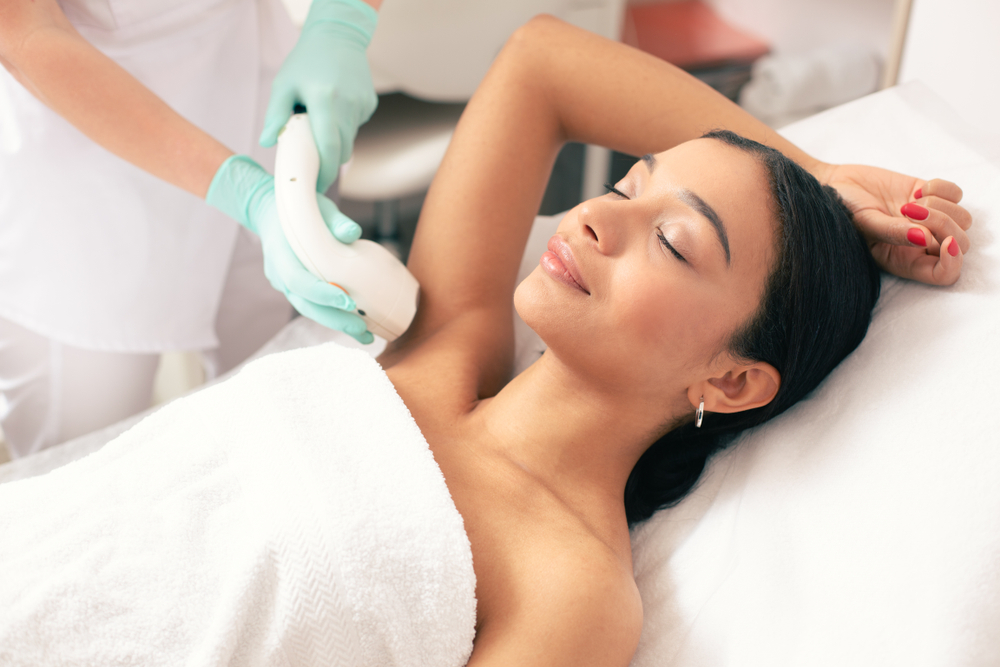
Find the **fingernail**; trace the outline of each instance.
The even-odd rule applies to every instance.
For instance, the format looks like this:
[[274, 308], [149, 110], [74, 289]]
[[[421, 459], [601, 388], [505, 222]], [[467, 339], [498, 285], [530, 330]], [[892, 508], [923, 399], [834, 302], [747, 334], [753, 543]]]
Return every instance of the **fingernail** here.
[[901, 213], [906, 216], [919, 221], [925, 220], [928, 217], [929, 213], [928, 209], [915, 203], [907, 203], [901, 207]]
[[915, 228], [908, 229], [906, 236], [907, 240], [912, 244], [917, 246], [926, 247], [926, 241], [925, 236], [922, 230]]
[[948, 253], [953, 257], [957, 256], [959, 251], [959, 247], [956, 240], [953, 238], [950, 243], [948, 247]]
[[922, 188], [918, 188], [918, 189], [914, 194], [914, 199], [918, 199], [922, 198]]

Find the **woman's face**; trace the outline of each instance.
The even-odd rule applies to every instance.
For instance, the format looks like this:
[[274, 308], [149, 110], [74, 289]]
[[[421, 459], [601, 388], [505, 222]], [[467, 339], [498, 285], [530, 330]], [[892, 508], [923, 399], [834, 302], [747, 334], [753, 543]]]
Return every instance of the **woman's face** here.
[[534, 329], [562, 362], [608, 392], [642, 392], [686, 404], [685, 388], [724, 367], [729, 338], [758, 308], [773, 261], [776, 225], [766, 172], [749, 154], [715, 139], [698, 139], [639, 161], [611, 193], [580, 204], [565, 215], [538, 266], [515, 292], [515, 305], [522, 318]]

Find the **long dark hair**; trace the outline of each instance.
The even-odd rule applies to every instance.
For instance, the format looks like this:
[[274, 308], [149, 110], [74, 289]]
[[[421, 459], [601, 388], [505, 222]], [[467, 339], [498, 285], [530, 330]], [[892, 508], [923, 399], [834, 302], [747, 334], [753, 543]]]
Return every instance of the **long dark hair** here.
[[772, 401], [763, 407], [736, 413], [707, 415], [701, 428], [688, 421], [657, 440], [638, 460], [625, 486], [625, 504], [629, 525], [648, 518], [655, 510], [675, 504], [694, 487], [711, 455], [730, 444], [738, 433], [779, 415], [813, 390], [864, 338], [880, 291], [880, 274], [866, 243], [854, 226], [850, 213], [834, 189], [821, 185], [810, 174], [780, 152], [728, 131], [718, 130], [703, 135], [748, 152], [767, 170], [772, 198], [778, 221], [775, 262], [758, 310], [730, 339], [729, 352], [741, 360], [768, 362], [781, 373], [780, 388]]

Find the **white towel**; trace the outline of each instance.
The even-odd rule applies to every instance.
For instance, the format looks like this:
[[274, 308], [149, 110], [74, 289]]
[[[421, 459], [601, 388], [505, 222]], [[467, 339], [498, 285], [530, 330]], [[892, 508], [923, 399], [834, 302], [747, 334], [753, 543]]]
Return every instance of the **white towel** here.
[[769, 55], [761, 58], [754, 63], [750, 82], [741, 91], [740, 104], [753, 114], [762, 117], [775, 117], [828, 108], [863, 96], [877, 90], [880, 67], [877, 55], [865, 47], [846, 44], [816, 50], [802, 54]]
[[233, 379], [163, 408], [94, 454], [44, 476], [0, 486], [0, 665], [464, 665], [471, 653], [475, 622], [475, 583], [469, 542], [443, 477], [416, 424], [379, 365], [364, 352], [328, 345], [272, 355], [253, 363]]

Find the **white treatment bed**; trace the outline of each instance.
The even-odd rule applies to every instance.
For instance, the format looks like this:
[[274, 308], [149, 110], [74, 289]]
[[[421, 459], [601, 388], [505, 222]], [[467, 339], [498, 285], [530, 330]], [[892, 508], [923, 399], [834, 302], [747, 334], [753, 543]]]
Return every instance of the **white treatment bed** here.
[[[868, 338], [807, 400], [714, 459], [696, 490], [677, 507], [662, 511], [633, 531], [635, 575], [644, 600], [645, 624], [634, 666], [683, 667], [838, 665], [1000, 666], [1000, 436], [995, 418], [1000, 330], [1000, 165], [984, 156], [926, 88], [913, 84], [865, 98], [788, 127], [783, 133], [813, 155], [832, 162], [863, 162], [928, 178], [941, 177], [960, 183], [975, 221], [962, 278], [953, 288], [936, 288], [887, 277]], [[38, 475], [90, 453], [135, 423], [138, 417], [0, 468], [0, 483]], [[299, 317], [257, 354], [261, 355], [336, 339], [351, 345], [351, 340]], [[557, 219], [540, 217], [526, 253], [525, 269], [534, 265]], [[541, 352], [540, 342], [518, 323], [518, 363], [522, 368]]]

